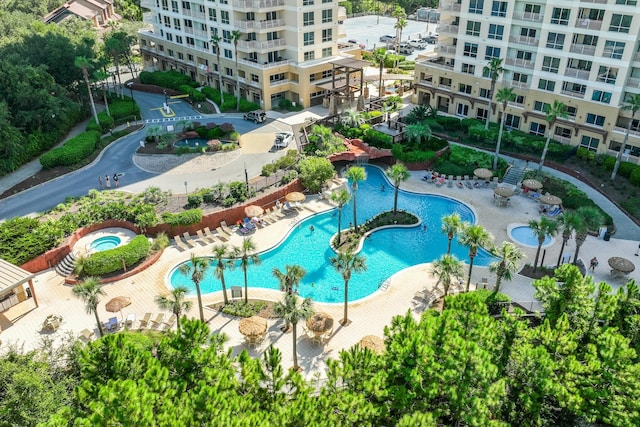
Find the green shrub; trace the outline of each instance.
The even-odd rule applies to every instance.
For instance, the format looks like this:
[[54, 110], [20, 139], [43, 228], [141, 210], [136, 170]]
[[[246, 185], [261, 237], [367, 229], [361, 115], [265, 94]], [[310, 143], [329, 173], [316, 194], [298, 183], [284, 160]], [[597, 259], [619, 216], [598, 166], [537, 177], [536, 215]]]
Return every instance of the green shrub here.
[[627, 178], [631, 178], [630, 177], [632, 173], [638, 166], [630, 162], [621, 162], [619, 168], [618, 173], [622, 176]]
[[640, 186], [640, 167], [635, 167], [633, 171], [631, 173], [629, 179], [630, 183], [635, 186]]
[[460, 127], [463, 132], [468, 132], [469, 128], [473, 126], [484, 126], [484, 124], [481, 120], [474, 118], [467, 118], [460, 121]]
[[475, 292], [486, 305], [490, 315], [498, 315], [502, 313], [502, 309], [506, 307], [506, 303], [511, 301], [509, 296], [500, 292], [494, 292], [487, 289], [479, 289], [475, 291]]
[[457, 131], [461, 129], [461, 121], [459, 118], [447, 116], [437, 116], [436, 120], [445, 130], [450, 131]]
[[245, 303], [243, 299], [238, 301], [232, 301], [228, 304], [221, 307], [223, 313], [234, 316], [241, 317], [250, 317], [257, 314], [265, 308], [267, 304], [266, 302], [262, 301], [251, 302]]
[[171, 226], [183, 226], [195, 224], [201, 222], [202, 218], [202, 211], [199, 209], [191, 209], [180, 213], [172, 213], [166, 212], [162, 214], [162, 220], [167, 224]]
[[100, 133], [93, 131], [82, 133], [70, 139], [62, 146], [43, 154], [40, 158], [40, 162], [44, 169], [49, 169], [58, 166], [72, 166], [79, 163], [95, 151], [97, 142], [100, 140]]
[[275, 163], [270, 163], [263, 166], [262, 169], [261, 175], [267, 177], [271, 176], [274, 173], [279, 169]]
[[375, 147], [380, 148], [390, 148], [393, 140], [392, 136], [376, 130], [374, 129], [368, 129], [363, 136], [363, 141], [368, 144]]
[[141, 83], [155, 85], [176, 90], [179, 90], [179, 87], [183, 85], [188, 85], [192, 87], [197, 87], [198, 83], [194, 81], [188, 76], [172, 69], [171, 71], [160, 71], [152, 72], [144, 71], [140, 72], [139, 76]]
[[278, 109], [282, 110], [291, 111], [300, 111], [304, 108], [299, 104], [294, 105], [292, 102], [287, 99], [284, 99], [284, 98], [279, 100], [278, 105]]
[[169, 239], [167, 236], [164, 232], [160, 232], [153, 241], [151, 245], [151, 251], [156, 252], [164, 249], [169, 246], [170, 242], [169, 243]]
[[613, 156], [607, 156], [604, 161], [602, 166], [603, 166], [605, 170], [609, 171], [613, 171], [616, 161], [616, 158]]
[[291, 170], [282, 175], [281, 184], [286, 184], [291, 182], [297, 178], [299, 173], [295, 170]]
[[190, 210], [191, 209], [197, 208], [201, 206], [203, 202], [203, 197], [198, 194], [188, 195], [188, 202], [187, 206]]
[[123, 265], [129, 268], [146, 258], [149, 253], [151, 246], [147, 238], [143, 235], [138, 235], [132, 239], [129, 243], [112, 249], [99, 252], [90, 255], [84, 262], [83, 273], [88, 276], [102, 276], [123, 269]]

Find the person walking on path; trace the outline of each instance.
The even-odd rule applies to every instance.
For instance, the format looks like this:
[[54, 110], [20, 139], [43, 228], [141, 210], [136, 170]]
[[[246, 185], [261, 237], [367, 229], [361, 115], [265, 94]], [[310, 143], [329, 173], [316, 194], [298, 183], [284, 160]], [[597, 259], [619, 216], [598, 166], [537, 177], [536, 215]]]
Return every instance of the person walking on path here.
[[99, 185], [101, 190], [104, 189], [104, 186], [101, 176], [98, 177]]
[[105, 184], [107, 189], [111, 188], [111, 183], [108, 175], [105, 175]]
[[119, 178], [117, 174], [114, 174], [113, 179], [114, 184], [116, 188], [119, 187]]
[[598, 266], [598, 261], [597, 257], [595, 257], [591, 259], [590, 264], [589, 270], [592, 272], [594, 272], [596, 267]]

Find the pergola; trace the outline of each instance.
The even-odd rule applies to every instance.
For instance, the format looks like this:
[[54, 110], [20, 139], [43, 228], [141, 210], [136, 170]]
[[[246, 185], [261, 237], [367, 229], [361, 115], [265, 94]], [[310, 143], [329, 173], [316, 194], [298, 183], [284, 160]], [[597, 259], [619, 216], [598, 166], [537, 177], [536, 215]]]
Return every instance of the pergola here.
[[29, 289], [37, 308], [38, 304], [33, 283], [33, 279], [35, 278], [35, 274], [29, 272], [2, 259], [0, 259], [0, 298], [19, 286], [23, 285], [24, 283], [28, 283]]
[[363, 92], [364, 74], [363, 69], [371, 63], [368, 61], [350, 58], [343, 58], [330, 62], [332, 65], [332, 81], [318, 86], [329, 92], [330, 106], [329, 108], [330, 114], [337, 114], [338, 101], [342, 99], [352, 100], [355, 92], [359, 92], [358, 105], [362, 104], [362, 108], [358, 108], [360, 111], [364, 106]]

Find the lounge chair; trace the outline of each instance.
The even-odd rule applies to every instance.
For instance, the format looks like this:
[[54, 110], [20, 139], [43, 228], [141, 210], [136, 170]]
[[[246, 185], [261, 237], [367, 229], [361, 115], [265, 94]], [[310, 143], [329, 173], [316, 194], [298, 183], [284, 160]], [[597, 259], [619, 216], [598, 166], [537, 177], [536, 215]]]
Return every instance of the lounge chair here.
[[93, 338], [94, 336], [94, 332], [87, 329], [83, 329], [80, 333], [78, 338], [86, 342], [90, 342]]
[[125, 327], [128, 329], [133, 329], [134, 326], [136, 321], [136, 314], [134, 313], [129, 313], [127, 316], [125, 323]]
[[217, 227], [216, 230], [218, 234], [217, 235], [217, 236], [220, 240], [224, 242], [228, 241], [230, 235], [226, 232], [220, 227]]
[[562, 213], [562, 209], [558, 207], [550, 212], [549, 211], [546, 215], [549, 217], [554, 217]]
[[285, 214], [275, 208], [272, 210], [272, 214], [275, 218], [280, 219], [285, 218], [286, 216]]
[[145, 314], [142, 320], [141, 318], [140, 324], [138, 329], [141, 330], [142, 330], [148, 327], [152, 314], [150, 313], [145, 313]]
[[212, 243], [216, 242], [218, 239], [218, 237], [211, 231], [209, 227], [205, 227], [204, 230], [205, 237], [206, 235]]
[[216, 240], [214, 240], [204, 234], [202, 230], [197, 230], [197, 232], [196, 232], [200, 241], [206, 245], [208, 243], [212, 243]]
[[174, 236], [174, 241], [177, 246], [182, 250], [187, 250], [190, 248], [181, 240], [180, 236]]
[[188, 232], [184, 232], [183, 235], [183, 237], [186, 243], [193, 248], [197, 247], [196, 246], [195, 241], [193, 240]]
[[220, 226], [224, 232], [228, 234], [230, 237], [233, 233], [233, 231], [227, 224], [224, 220], [220, 222]]
[[151, 329], [156, 330], [160, 327], [164, 319], [164, 315], [163, 313], [159, 313], [155, 319], [151, 320]]
[[105, 326], [108, 332], [109, 331], [115, 331], [117, 330], [119, 326], [119, 321], [118, 323], [117, 317], [111, 317]]
[[173, 314], [168, 319], [162, 322], [162, 326], [161, 330], [164, 331], [171, 329], [175, 323], [177, 319], [177, 315]]
[[256, 228], [256, 225], [253, 223], [251, 221], [248, 217], [245, 217], [243, 221], [243, 223], [244, 227], [249, 229], [251, 230]]

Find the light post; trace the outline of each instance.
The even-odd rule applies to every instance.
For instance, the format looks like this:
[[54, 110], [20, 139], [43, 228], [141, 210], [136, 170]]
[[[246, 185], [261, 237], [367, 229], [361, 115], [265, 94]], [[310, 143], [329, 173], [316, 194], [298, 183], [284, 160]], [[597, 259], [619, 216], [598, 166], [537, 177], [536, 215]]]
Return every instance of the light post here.
[[129, 81], [131, 82], [127, 82], [126, 85], [130, 90], [130, 94], [132, 103], [133, 106], [135, 103], [135, 99], [134, 101], [132, 86], [133, 88], [133, 82]]
[[163, 90], [163, 91], [165, 99], [165, 107], [168, 107], [168, 97], [166, 89]]
[[187, 189], [188, 184], [186, 180], [184, 183], [185, 189], [185, 193], [188, 197], [188, 187]]
[[640, 245], [639, 243], [638, 248], [635, 254], [633, 255], [638, 256], [639, 256], [640, 249]]
[[246, 161], [244, 164], [244, 168], [245, 178], [246, 187], [247, 193], [249, 189], [249, 185], [248, 174], [246, 166]]

